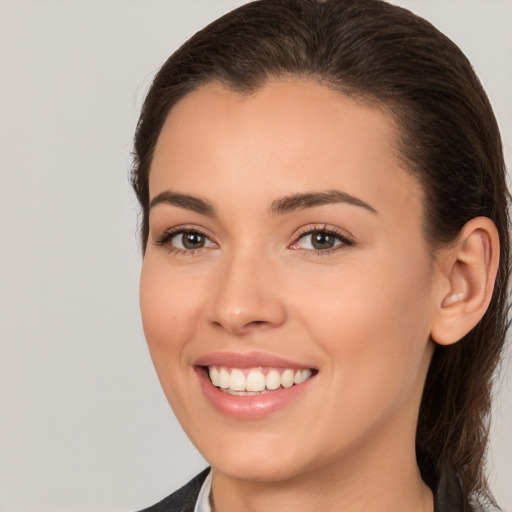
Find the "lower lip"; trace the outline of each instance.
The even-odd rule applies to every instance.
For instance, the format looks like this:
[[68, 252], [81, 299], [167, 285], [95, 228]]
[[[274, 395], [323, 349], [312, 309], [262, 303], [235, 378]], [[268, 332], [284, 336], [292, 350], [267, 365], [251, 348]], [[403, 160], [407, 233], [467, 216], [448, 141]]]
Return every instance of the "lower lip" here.
[[247, 396], [242, 396], [232, 395], [225, 392], [214, 386], [207, 375], [204, 367], [198, 367], [196, 370], [202, 389], [206, 397], [216, 410], [225, 415], [243, 419], [254, 419], [263, 417], [283, 408], [296, 399], [309, 387], [309, 383], [315, 377], [311, 377], [302, 383], [294, 385], [288, 388], [282, 388], [259, 395]]

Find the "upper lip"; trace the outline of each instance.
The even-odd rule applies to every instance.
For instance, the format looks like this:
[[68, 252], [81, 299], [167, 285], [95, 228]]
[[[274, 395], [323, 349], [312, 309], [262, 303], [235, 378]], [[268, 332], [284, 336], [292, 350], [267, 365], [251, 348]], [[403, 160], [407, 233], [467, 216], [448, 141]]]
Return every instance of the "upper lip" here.
[[272, 367], [298, 369], [312, 368], [310, 365], [286, 359], [270, 353], [256, 352], [241, 353], [235, 352], [215, 352], [199, 357], [193, 362], [194, 366], [222, 366], [234, 368], [245, 368]]

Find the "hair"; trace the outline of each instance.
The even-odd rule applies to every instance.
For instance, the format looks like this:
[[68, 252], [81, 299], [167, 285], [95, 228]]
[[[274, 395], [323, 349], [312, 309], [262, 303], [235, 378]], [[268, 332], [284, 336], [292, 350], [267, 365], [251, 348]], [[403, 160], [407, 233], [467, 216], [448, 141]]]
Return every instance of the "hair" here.
[[148, 239], [149, 189], [148, 182], [153, 153], [160, 132], [170, 110], [184, 96], [208, 83], [219, 83], [234, 91], [247, 94], [258, 90], [270, 79], [300, 78], [313, 81], [388, 111], [398, 127], [400, 156], [406, 169], [419, 180], [425, 194], [424, 215], [425, 235], [434, 251], [453, 242], [466, 222], [478, 216], [489, 217], [495, 224], [500, 236], [500, 261], [496, 283], [489, 309], [477, 326], [455, 345], [436, 347], [427, 377], [418, 419], [417, 444], [432, 454], [438, 472], [457, 470], [465, 497], [493, 503], [484, 472], [493, 379], [503, 347], [507, 325], [507, 286], [509, 271], [509, 201], [500, 133], [490, 103], [468, 60], [457, 46], [428, 22], [405, 9], [377, 0], [259, 0], [245, 5], [225, 15], [194, 35], [166, 61], [155, 77], [144, 103], [135, 135], [132, 183], [141, 206], [141, 237], [144, 252]]

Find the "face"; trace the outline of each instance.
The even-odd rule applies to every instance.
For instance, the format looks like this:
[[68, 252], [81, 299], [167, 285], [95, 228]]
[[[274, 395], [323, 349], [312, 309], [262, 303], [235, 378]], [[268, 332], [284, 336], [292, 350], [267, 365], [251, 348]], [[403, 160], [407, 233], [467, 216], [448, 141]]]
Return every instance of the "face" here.
[[240, 95], [217, 85], [208, 85], [186, 96], [171, 112], [158, 139], [150, 174], [150, 233], [142, 271], [140, 296], [144, 330], [161, 385], [181, 425], [210, 464], [221, 473], [248, 480], [271, 481], [288, 479], [314, 471], [344, 467], [414, 447], [416, 417], [432, 349], [429, 341], [436, 273], [435, 264], [422, 230], [422, 188], [401, 167], [395, 151], [396, 133], [392, 122], [385, 112], [359, 104], [340, 93], [309, 82], [270, 82], [252, 95]]

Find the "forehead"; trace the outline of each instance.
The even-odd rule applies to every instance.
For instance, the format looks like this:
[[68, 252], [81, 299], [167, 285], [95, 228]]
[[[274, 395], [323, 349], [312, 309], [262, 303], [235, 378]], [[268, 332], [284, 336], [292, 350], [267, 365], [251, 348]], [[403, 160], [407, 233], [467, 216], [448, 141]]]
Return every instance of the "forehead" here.
[[249, 136], [257, 143], [269, 143], [277, 134], [279, 142], [286, 142], [286, 146], [307, 141], [310, 149], [321, 145], [324, 151], [327, 144], [331, 144], [333, 151], [346, 149], [355, 139], [359, 139], [389, 156], [395, 154], [398, 132], [391, 114], [375, 102], [370, 103], [311, 81], [290, 78], [286, 80], [270, 80], [253, 92], [245, 93], [236, 92], [218, 83], [209, 83], [188, 94], [177, 103], [170, 112], [159, 136], [168, 145], [171, 141], [169, 135], [188, 138], [192, 133], [196, 136], [209, 134], [205, 144], [215, 136], [221, 141], [235, 134], [239, 139]]
[[[396, 199], [422, 195], [419, 186], [403, 168], [397, 151], [398, 133], [392, 116], [382, 108], [355, 100], [340, 92], [310, 81], [271, 81], [251, 94], [240, 94], [218, 84], [208, 84], [184, 97], [171, 111], [162, 129], [155, 150], [150, 176], [150, 197], [168, 188], [195, 195], [211, 192], [212, 185], [224, 184], [218, 197], [244, 193], [255, 196], [263, 183], [277, 195], [338, 188], [355, 195], [371, 198], [379, 204], [387, 193]], [[240, 188], [240, 183], [246, 184], [245, 191]]]

